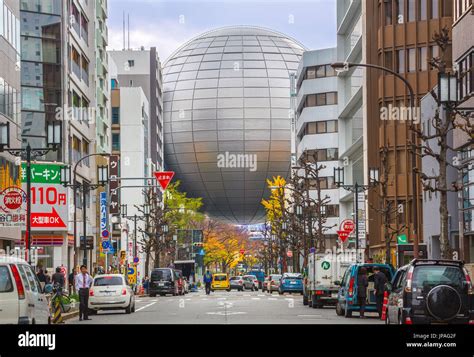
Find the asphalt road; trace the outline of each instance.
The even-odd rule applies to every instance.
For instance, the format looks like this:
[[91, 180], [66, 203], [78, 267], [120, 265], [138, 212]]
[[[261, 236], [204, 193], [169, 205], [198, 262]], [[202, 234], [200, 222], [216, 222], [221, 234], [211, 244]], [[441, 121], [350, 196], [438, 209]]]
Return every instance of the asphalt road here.
[[313, 309], [303, 305], [302, 295], [296, 294], [279, 295], [276, 291], [271, 295], [267, 293], [246, 291], [242, 292], [234, 291], [230, 292], [222, 291], [206, 296], [203, 290], [183, 296], [149, 297], [141, 297], [136, 299], [136, 312], [128, 315], [121, 311], [99, 311], [97, 315], [91, 316], [91, 321], [78, 321], [78, 317], [68, 321], [67, 324], [383, 324], [374, 313], [366, 313], [367, 319], [359, 319], [356, 312], [353, 318], [346, 318], [337, 316], [334, 308], [328, 307], [321, 309]]

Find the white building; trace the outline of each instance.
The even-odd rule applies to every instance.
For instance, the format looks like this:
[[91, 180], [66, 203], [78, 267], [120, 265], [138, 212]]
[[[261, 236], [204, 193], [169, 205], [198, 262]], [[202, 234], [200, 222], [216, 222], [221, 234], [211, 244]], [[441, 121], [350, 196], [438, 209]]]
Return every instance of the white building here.
[[[330, 200], [325, 210], [328, 217], [325, 227], [333, 227], [325, 232], [327, 237], [326, 247], [330, 248], [336, 244], [337, 238], [336, 230], [339, 225], [339, 191], [334, 184], [334, 168], [338, 166], [339, 135], [338, 130], [338, 80], [335, 73], [330, 64], [336, 60], [336, 48], [325, 49], [305, 52], [298, 68], [296, 85], [297, 89], [296, 110], [296, 159], [300, 160], [306, 156], [312, 161], [316, 159], [318, 167], [323, 166], [323, 169], [319, 172], [320, 176], [321, 198], [328, 196]], [[317, 199], [317, 189], [313, 185], [309, 195], [313, 199]]]

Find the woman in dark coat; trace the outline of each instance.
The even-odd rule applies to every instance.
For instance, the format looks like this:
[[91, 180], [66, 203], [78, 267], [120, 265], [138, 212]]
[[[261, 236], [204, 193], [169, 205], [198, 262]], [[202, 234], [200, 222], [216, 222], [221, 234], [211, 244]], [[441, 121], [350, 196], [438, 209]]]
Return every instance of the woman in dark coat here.
[[367, 296], [367, 290], [368, 284], [367, 271], [365, 267], [360, 267], [357, 282], [357, 291], [358, 303], [360, 307], [360, 318], [365, 318], [364, 314]]

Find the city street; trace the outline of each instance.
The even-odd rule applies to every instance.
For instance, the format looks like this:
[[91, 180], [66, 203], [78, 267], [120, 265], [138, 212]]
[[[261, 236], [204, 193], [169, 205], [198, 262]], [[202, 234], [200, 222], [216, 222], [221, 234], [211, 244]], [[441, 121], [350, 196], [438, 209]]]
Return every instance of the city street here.
[[267, 293], [246, 291], [242, 292], [234, 291], [230, 292], [222, 291], [213, 293], [209, 296], [205, 295], [204, 290], [183, 296], [149, 297], [136, 298], [136, 312], [129, 315], [120, 310], [116, 311], [101, 311], [96, 315], [91, 316], [91, 321], [80, 321], [76, 318], [69, 320], [66, 324], [197, 324], [333, 324], [384, 324], [374, 314], [366, 313], [367, 319], [359, 319], [356, 312], [351, 319], [337, 316], [334, 308], [314, 309], [303, 306], [301, 295], [297, 294], [292, 295], [286, 294], [281, 296], [275, 292], [271, 295]]

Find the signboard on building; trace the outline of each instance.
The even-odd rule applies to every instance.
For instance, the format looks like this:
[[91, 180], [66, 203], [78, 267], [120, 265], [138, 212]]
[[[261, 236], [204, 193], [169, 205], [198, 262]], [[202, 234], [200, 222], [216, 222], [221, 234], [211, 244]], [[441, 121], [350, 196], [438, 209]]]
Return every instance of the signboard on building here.
[[12, 186], [14, 187], [9, 187], [0, 192], [0, 227], [17, 227], [24, 226], [26, 221], [26, 193], [20, 187]]
[[111, 155], [109, 158], [109, 172], [110, 178], [109, 176], [110, 203], [109, 214], [116, 215], [120, 214], [119, 188], [119, 156], [115, 155]]
[[[68, 205], [67, 188], [62, 185], [60, 181], [60, 172], [62, 165], [53, 163], [36, 163], [31, 165], [31, 227], [33, 231], [67, 231], [68, 213]], [[26, 164], [22, 163], [21, 177], [23, 190], [26, 191]]]
[[[107, 192], [103, 191], [105, 192], [100, 192], [100, 230], [102, 241], [102, 249], [101, 249], [103, 253], [108, 253], [110, 248], [109, 236], [108, 232], [107, 207]], [[104, 243], [108, 243], [105, 246]]]

